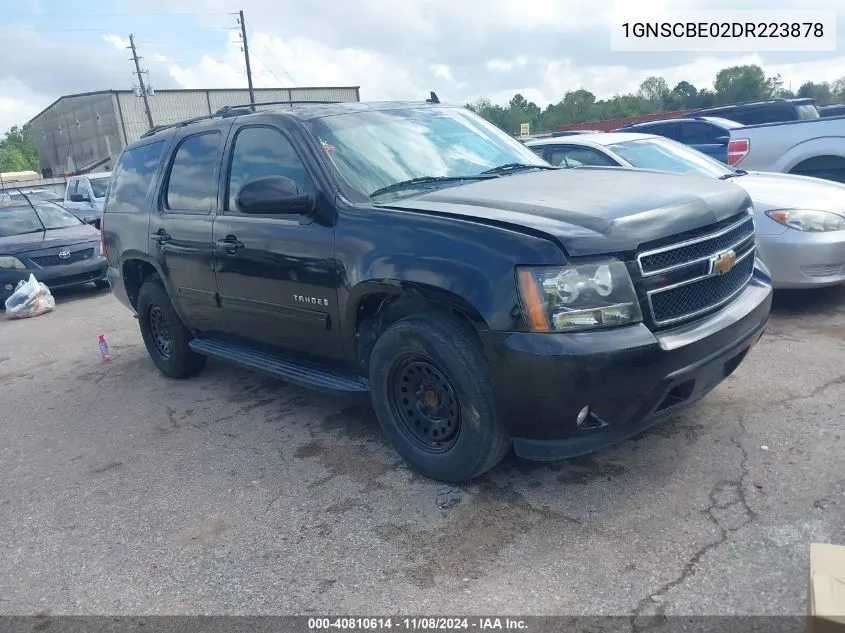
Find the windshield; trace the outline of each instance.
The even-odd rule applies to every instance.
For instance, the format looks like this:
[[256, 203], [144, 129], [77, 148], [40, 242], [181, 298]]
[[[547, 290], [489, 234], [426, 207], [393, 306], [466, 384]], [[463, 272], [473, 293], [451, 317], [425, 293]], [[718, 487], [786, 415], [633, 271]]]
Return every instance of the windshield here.
[[110, 178], [109, 176], [103, 176], [105, 177], [91, 178], [89, 180], [92, 192], [95, 198], [101, 198], [105, 196], [107, 191], [108, 185]]
[[666, 138], [652, 138], [621, 142], [606, 146], [608, 149], [635, 167], [639, 168], [705, 176], [714, 178], [729, 174], [736, 173], [725, 165], [692, 148]]
[[0, 237], [6, 237], [36, 232], [73, 227], [83, 224], [80, 220], [59, 206], [48, 202], [33, 202], [38, 212], [28, 205], [17, 205], [0, 208]]
[[506, 164], [520, 163], [548, 167], [548, 163], [506, 133], [464, 108], [452, 107], [412, 107], [403, 109], [364, 112], [323, 117], [307, 122], [340, 178], [359, 194], [369, 196], [379, 189], [415, 178], [430, 177], [454, 178], [476, 176], [486, 170]]

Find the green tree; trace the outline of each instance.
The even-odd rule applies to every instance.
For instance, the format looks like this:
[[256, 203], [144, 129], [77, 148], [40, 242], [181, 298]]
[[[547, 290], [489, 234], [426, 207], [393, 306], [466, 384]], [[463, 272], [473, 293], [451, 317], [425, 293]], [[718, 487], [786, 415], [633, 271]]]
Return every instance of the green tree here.
[[731, 103], [770, 98], [781, 88], [782, 82], [779, 75], [767, 78], [762, 68], [756, 65], [745, 65], [731, 67], [720, 70], [715, 79], [714, 86], [718, 101], [722, 103]]
[[0, 171], [25, 171], [30, 170], [38, 172], [40, 167], [31, 126], [28, 122], [23, 127], [13, 126], [0, 141]]
[[699, 93], [695, 86], [686, 81], [680, 81], [672, 90], [675, 103], [683, 107], [695, 107], [697, 104], [697, 100]]
[[837, 96], [835, 90], [835, 84], [832, 85], [826, 82], [816, 83], [809, 81], [801, 85], [797, 93], [798, 97], [815, 99], [819, 104], [824, 105], [837, 101]]
[[650, 76], [640, 84], [637, 96], [649, 103], [651, 107], [656, 111], [663, 109], [667, 101], [670, 97], [671, 92], [665, 79], [661, 77], [654, 76]]

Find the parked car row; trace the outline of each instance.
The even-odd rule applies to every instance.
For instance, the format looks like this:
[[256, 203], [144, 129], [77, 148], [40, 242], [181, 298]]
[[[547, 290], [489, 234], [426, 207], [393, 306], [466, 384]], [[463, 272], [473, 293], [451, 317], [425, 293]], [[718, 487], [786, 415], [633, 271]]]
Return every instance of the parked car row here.
[[680, 143], [655, 135], [631, 133], [607, 133], [558, 139], [535, 140], [525, 144], [552, 164], [570, 168], [586, 166], [619, 167], [666, 171], [732, 181], [747, 191], [753, 201], [759, 254], [770, 270], [775, 288], [801, 288], [837, 285], [845, 280], [845, 185], [820, 179], [777, 173], [749, 172], [732, 168]]
[[751, 170], [777, 172], [809, 176], [845, 183], [845, 113], [840, 106], [816, 107], [813, 99], [771, 99], [695, 110], [680, 118], [671, 118], [627, 125], [614, 132], [640, 132], [660, 135], [690, 146], [729, 165]]

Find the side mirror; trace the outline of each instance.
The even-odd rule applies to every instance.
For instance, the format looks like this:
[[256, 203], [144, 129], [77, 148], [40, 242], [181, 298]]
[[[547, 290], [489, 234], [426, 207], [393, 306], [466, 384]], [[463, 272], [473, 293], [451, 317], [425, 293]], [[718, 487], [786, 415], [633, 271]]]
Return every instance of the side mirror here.
[[96, 227], [99, 228], [99, 218], [91, 216], [87, 216], [83, 218], [83, 222], [85, 222], [85, 223]]
[[715, 142], [720, 145], [727, 146], [730, 140], [730, 136], [722, 136], [717, 138], [716, 138]]
[[79, 203], [80, 202], [85, 202], [85, 197], [81, 194], [75, 193], [70, 195], [70, 201], [73, 202]]
[[280, 215], [301, 214], [309, 212], [313, 205], [312, 197], [308, 194], [300, 194], [294, 181], [288, 178], [279, 176], [271, 176], [253, 179], [242, 186], [236, 195], [236, 202], [239, 210], [246, 214], [271, 215]]

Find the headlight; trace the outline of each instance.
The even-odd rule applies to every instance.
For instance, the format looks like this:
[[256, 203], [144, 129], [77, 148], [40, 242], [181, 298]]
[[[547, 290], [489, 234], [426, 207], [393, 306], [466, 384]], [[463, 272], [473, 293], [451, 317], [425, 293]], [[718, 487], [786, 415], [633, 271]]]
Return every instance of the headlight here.
[[786, 210], [771, 210], [766, 212], [767, 217], [787, 227], [807, 232], [820, 232], [845, 230], [845, 217], [837, 213], [828, 211], [800, 209], [790, 209]]
[[5, 269], [25, 269], [26, 267], [20, 260], [14, 257], [8, 256], [0, 256], [0, 268]]
[[559, 267], [541, 267], [519, 268], [517, 273], [523, 308], [533, 331], [574, 331], [632, 324], [643, 320], [632, 281], [624, 264], [617, 260], [608, 259], [600, 262]]

